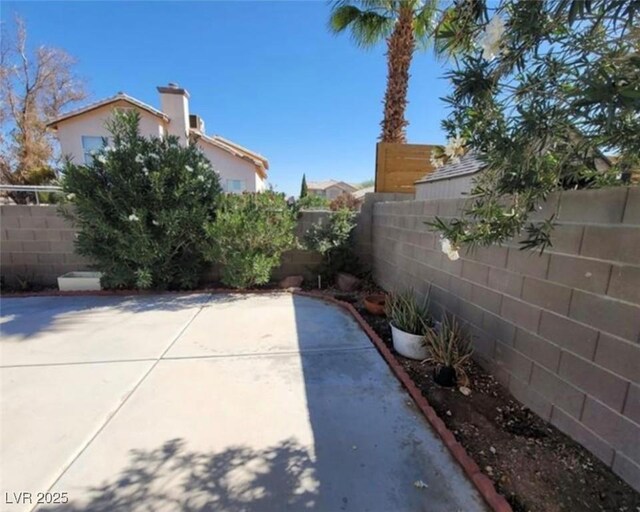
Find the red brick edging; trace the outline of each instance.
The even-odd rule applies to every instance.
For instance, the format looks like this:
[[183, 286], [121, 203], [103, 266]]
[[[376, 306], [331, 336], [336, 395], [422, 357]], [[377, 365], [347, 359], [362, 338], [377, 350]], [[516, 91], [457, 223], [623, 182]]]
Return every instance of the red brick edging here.
[[[438, 434], [453, 456], [473, 483], [482, 497], [494, 512], [513, 512], [511, 507], [504, 497], [497, 492], [491, 480], [481, 472], [479, 467], [439, 417], [405, 370], [398, 362], [384, 342], [351, 304], [320, 293], [293, 290], [292, 294], [320, 299], [337, 305], [348, 311], [354, 318], [365, 332], [391, 369], [394, 374], [402, 384], [424, 416]], [[44, 296], [94, 296], [157, 295], [158, 291], [117, 290], [82, 292], [63, 292], [51, 290], [47, 290], [43, 292], [33, 292], [9, 294], [3, 294], [1, 298]], [[160, 294], [184, 295], [198, 293], [240, 293], [253, 294], [286, 292], [286, 290], [273, 289], [241, 290], [213, 288], [200, 290], [180, 292], [160, 292]]]
[[512, 512], [512, 508], [503, 496], [497, 492], [491, 480], [481, 472], [479, 467], [440, 418], [408, 374], [396, 359], [384, 342], [354, 307], [352, 304], [338, 300], [332, 297], [317, 293], [300, 291], [293, 291], [295, 295], [317, 298], [337, 305], [347, 310], [355, 319], [369, 337], [392, 371], [405, 388], [417, 406], [448, 448], [454, 458], [458, 462], [483, 498], [494, 512]]

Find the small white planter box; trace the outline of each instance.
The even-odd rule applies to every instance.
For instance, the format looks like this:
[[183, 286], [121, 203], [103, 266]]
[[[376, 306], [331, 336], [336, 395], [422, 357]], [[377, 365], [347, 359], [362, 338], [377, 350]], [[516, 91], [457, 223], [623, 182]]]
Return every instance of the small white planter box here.
[[70, 272], [58, 277], [58, 286], [60, 291], [97, 291], [101, 290], [100, 282], [101, 274], [100, 272]]

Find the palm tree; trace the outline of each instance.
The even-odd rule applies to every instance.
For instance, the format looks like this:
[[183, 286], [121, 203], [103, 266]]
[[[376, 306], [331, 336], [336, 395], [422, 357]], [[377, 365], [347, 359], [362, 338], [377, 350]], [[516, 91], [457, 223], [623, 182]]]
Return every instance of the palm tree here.
[[384, 115], [381, 123], [382, 129], [380, 140], [384, 142], [406, 143], [406, 127], [408, 123], [405, 118], [410, 67], [413, 54], [418, 44], [425, 46], [433, 34], [438, 0], [337, 0], [333, 4], [329, 24], [333, 32], [340, 33], [349, 28], [354, 41], [361, 47], [370, 47], [385, 39], [387, 43], [387, 84], [384, 102]]

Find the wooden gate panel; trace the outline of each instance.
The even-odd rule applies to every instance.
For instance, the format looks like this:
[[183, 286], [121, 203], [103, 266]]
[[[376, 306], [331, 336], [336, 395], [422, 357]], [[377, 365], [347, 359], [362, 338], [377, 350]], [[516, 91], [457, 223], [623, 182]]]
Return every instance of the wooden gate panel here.
[[378, 143], [376, 152], [375, 192], [410, 193], [415, 193], [415, 187], [414, 183], [435, 170], [430, 163], [430, 156], [433, 145]]

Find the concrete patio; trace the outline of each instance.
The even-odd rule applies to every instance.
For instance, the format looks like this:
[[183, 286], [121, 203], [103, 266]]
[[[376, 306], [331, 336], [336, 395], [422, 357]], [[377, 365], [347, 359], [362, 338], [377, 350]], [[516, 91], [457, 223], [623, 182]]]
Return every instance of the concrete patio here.
[[[1, 473], [2, 511], [33, 510], [37, 492], [67, 492], [69, 503], [43, 505], [39, 510], [103, 511], [158, 510], [273, 511], [291, 510], [354, 511], [485, 511], [482, 500], [354, 320], [338, 308], [317, 300], [285, 294], [261, 295], [215, 295], [195, 294], [134, 297], [46, 297], [3, 300], [1, 326]], [[33, 503], [12, 503], [20, 492], [31, 492]], [[413, 484], [419, 479], [429, 486], [421, 489]]]

